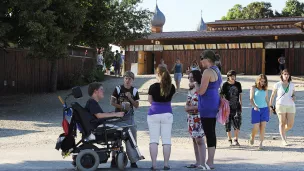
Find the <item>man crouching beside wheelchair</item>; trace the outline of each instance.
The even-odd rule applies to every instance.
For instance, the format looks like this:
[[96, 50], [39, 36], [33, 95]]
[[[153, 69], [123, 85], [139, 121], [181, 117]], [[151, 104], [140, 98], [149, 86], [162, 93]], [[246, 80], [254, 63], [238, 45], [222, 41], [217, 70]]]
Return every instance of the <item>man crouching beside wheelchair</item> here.
[[[127, 71], [123, 76], [124, 80], [123, 84], [115, 87], [111, 97], [111, 105], [115, 107], [115, 112], [126, 112], [132, 109], [131, 112], [135, 108], [139, 108], [139, 96], [138, 91], [134, 86], [133, 88], [134, 75], [131, 71]], [[131, 145], [129, 141], [127, 141], [126, 144], [126, 152], [131, 164], [131, 168], [138, 168], [136, 162], [141, 159], [136, 150]], [[137, 131], [136, 126], [134, 120], [134, 114], [133, 111], [130, 115], [126, 116], [123, 117], [123, 124], [125, 123], [129, 125], [134, 125], [130, 128], [136, 143], [137, 141]], [[112, 153], [112, 157], [111, 166], [113, 168], [117, 167], [116, 161], [114, 153]]]

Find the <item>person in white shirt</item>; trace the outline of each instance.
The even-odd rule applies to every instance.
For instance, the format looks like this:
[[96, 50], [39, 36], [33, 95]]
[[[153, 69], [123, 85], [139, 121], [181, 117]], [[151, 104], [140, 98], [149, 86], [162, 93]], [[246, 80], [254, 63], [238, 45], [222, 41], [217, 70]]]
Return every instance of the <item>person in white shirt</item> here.
[[97, 68], [101, 68], [99, 69], [103, 70], [104, 59], [102, 55], [102, 53], [99, 49], [98, 51], [97, 62]]
[[[277, 113], [279, 120], [280, 124], [279, 126], [280, 134], [282, 139], [282, 143], [284, 146], [288, 146], [286, 132], [290, 130], [293, 127], [296, 110], [295, 103], [295, 86], [291, 81], [291, 77], [287, 69], [284, 69], [281, 73], [281, 77], [280, 75], [281, 80], [274, 85], [270, 101], [270, 105], [272, 105], [275, 101], [275, 108], [273, 105], [273, 113]], [[274, 101], [274, 100], [275, 95], [276, 96], [276, 100]]]

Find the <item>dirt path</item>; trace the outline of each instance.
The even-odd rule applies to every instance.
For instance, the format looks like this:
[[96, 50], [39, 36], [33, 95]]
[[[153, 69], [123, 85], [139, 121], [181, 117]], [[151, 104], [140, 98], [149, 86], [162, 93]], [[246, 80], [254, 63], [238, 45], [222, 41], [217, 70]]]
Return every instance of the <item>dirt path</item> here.
[[[60, 153], [54, 149], [55, 143], [58, 136], [63, 130], [60, 126], [61, 120], [61, 105], [57, 98], [58, 95], [65, 96], [70, 91], [60, 91], [54, 94], [46, 94], [27, 96], [18, 96], [0, 97], [0, 154], [0, 170], [50, 170], [73, 169], [69, 163], [70, 159], [62, 160]], [[304, 93], [303, 82], [298, 80], [294, 82], [298, 85], [297, 99], [296, 103], [297, 107], [296, 121], [294, 127], [288, 134], [288, 139], [291, 145], [288, 147], [281, 147], [279, 138], [278, 119], [274, 114], [267, 126], [266, 132], [265, 151], [258, 151], [256, 146], [249, 148], [247, 140], [251, 130], [250, 115], [249, 88], [254, 82], [255, 76], [238, 76], [237, 78], [242, 84], [244, 92], [243, 95], [243, 124], [241, 128], [240, 142], [241, 148], [229, 148], [226, 139], [224, 126], [217, 124], [218, 147], [216, 158], [217, 170], [249, 170], [253, 169], [264, 170], [304, 170], [304, 129]], [[194, 157], [192, 147], [192, 143], [187, 132], [186, 114], [184, 110], [188, 81], [185, 76], [181, 83], [182, 93], [176, 94], [172, 103], [174, 114], [173, 134], [172, 138], [173, 142], [172, 159], [171, 165], [174, 170], [186, 170], [183, 166], [194, 161]], [[138, 76], [135, 81], [135, 87], [139, 87], [140, 97], [140, 107], [136, 112], [136, 122], [138, 126], [138, 140], [141, 151], [146, 156], [146, 160], [138, 163], [141, 168], [150, 168], [150, 159], [148, 149], [148, 130], [146, 121], [146, 117], [149, 106], [147, 99], [147, 91], [150, 85], [156, 81], [153, 76]], [[109, 111], [114, 110], [109, 104], [110, 96], [115, 86], [123, 81], [121, 78], [112, 78], [112, 77], [103, 82], [105, 93], [105, 99], [100, 103], [105, 111]], [[87, 93], [87, 85], [81, 88], [85, 97], [77, 100], [83, 106], [88, 98]], [[278, 80], [278, 76], [269, 76], [270, 87]], [[159, 151], [159, 167], [163, 166], [161, 162], [162, 158], [161, 151]], [[108, 165], [102, 165], [99, 167], [108, 167]]]

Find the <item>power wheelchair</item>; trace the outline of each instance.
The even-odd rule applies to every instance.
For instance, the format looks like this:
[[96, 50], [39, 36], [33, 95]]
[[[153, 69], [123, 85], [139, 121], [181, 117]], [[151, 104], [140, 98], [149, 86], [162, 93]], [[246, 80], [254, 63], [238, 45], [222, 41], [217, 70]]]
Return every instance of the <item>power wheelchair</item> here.
[[[127, 156], [123, 146], [122, 145], [122, 141], [130, 141], [130, 143], [136, 150], [140, 160], [144, 159], [139, 150], [133, 135], [130, 129], [133, 125], [126, 124], [123, 126], [118, 126], [114, 123], [122, 122], [123, 118], [115, 118], [117, 117], [102, 119], [97, 119], [94, 117], [84, 108], [78, 103], [74, 102], [68, 107], [66, 101], [72, 94], [76, 98], [82, 97], [82, 93], [80, 87], [76, 87], [72, 89], [72, 93], [67, 96], [64, 101], [59, 95], [59, 99], [63, 105], [63, 118], [62, 125], [64, 133], [59, 136], [55, 148], [62, 151], [62, 156], [66, 157], [72, 154], [73, 161], [72, 163], [76, 168], [77, 170], [84, 171], [95, 171], [101, 163], [107, 163], [111, 153], [114, 151], [117, 165], [119, 170], [124, 170], [128, 162]], [[81, 138], [76, 144], [77, 129], [81, 134]], [[124, 117], [133, 114], [133, 110], [126, 112]]]

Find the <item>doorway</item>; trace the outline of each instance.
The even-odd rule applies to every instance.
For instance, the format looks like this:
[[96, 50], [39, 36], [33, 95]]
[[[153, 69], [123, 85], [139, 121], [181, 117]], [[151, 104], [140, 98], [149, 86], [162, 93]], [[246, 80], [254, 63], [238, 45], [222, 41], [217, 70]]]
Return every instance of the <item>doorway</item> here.
[[154, 53], [150, 52], [145, 52], [145, 74], [154, 74], [154, 57], [155, 57]]
[[285, 56], [285, 49], [266, 49], [265, 57], [266, 61], [265, 72], [266, 75], [276, 75], [280, 73], [278, 59], [282, 54]]

